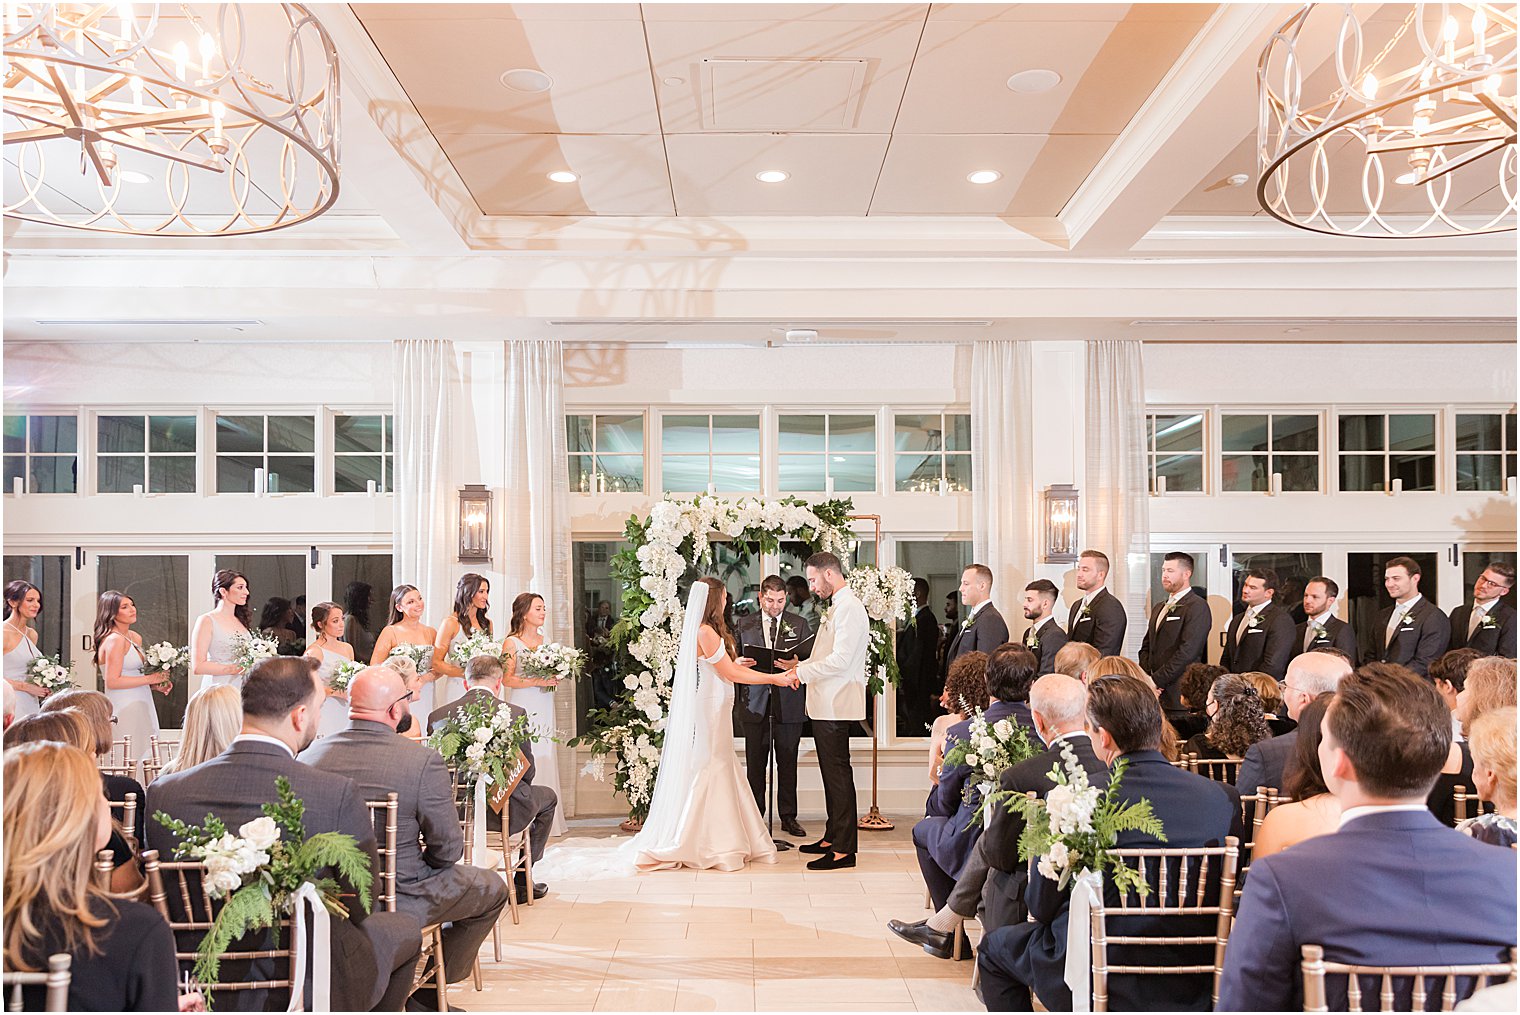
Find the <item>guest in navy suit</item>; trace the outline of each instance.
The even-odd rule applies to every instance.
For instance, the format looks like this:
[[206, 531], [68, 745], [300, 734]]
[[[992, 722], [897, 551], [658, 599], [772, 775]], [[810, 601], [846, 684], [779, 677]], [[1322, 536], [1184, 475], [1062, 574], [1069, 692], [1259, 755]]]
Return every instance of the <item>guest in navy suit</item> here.
[[[1289, 717], [1296, 722], [1305, 707], [1320, 694], [1335, 691], [1342, 679], [1351, 674], [1352, 666], [1343, 653], [1332, 649], [1318, 649], [1295, 657], [1289, 664], [1283, 689], [1283, 698]], [[1238, 773], [1236, 786], [1241, 795], [1253, 795], [1262, 787], [1283, 788], [1288, 773], [1286, 767], [1294, 752], [1298, 734], [1296, 729], [1256, 743], [1246, 751]]]
[[[944, 768], [926, 803], [926, 816], [913, 827], [913, 839], [918, 855], [919, 864], [936, 910], [943, 908], [982, 831], [982, 825], [971, 820], [981, 802], [980, 793], [967, 791], [972, 769], [964, 762]], [[990, 654], [987, 667], [987, 685], [992, 701], [984, 715], [989, 726], [1006, 718], [1023, 728], [1032, 741], [1037, 737], [1028, 704], [1029, 689], [1038, 672], [1036, 656], [1021, 645], [1005, 644]], [[969, 737], [970, 718], [951, 727], [947, 734], [946, 751]]]
[[[1241, 836], [1240, 800], [1234, 788], [1176, 768], [1160, 753], [1163, 717], [1153, 690], [1145, 683], [1126, 675], [1096, 678], [1089, 686], [1088, 719], [1096, 755], [1111, 764], [1121, 757], [1128, 763], [1116, 795], [1121, 802], [1148, 800], [1165, 829], [1166, 843], [1136, 832], [1120, 833], [1117, 848], [1219, 847], [1229, 835]], [[1032, 991], [1049, 1011], [1070, 1011], [1073, 997], [1064, 979], [1069, 891], [1057, 889], [1056, 882], [1035, 873], [1026, 892], [1030, 921], [997, 928], [985, 937], [978, 958], [983, 996], [989, 1011], [1032, 1011]], [[1168, 975], [1114, 976], [1110, 980], [1110, 1009], [1116, 1011], [1165, 1010], [1210, 1010], [1212, 975]], [[1135, 962], [1209, 965], [1213, 958], [1209, 946], [1145, 946], [1142, 957], [1121, 946], [1110, 946], [1110, 961], [1117, 965]], [[1116, 933], [1130, 935], [1189, 933], [1176, 918], [1127, 917]], [[1203, 917], [1198, 934], [1212, 933], [1213, 917]], [[1105, 887], [1111, 901], [1118, 902], [1111, 885]]]
[[[1426, 796], [1447, 758], [1451, 743], [1450, 714], [1432, 685], [1401, 666], [1370, 663], [1342, 682], [1324, 720], [1319, 755], [1326, 783], [1342, 807], [1339, 832], [1302, 842], [1252, 865], [1226, 955], [1218, 1006], [1220, 1011], [1302, 1011], [1301, 945], [1321, 945], [1327, 960], [1356, 964], [1402, 966], [1504, 962], [1515, 945], [1516, 869], [1512, 855], [1443, 826], [1426, 808]], [[1345, 979], [1330, 978], [1326, 988], [1331, 1010], [1345, 1009]], [[1407, 1007], [1411, 986], [1408, 978], [1395, 982]], [[1373, 980], [1362, 987], [1376, 995], [1379, 986]]]

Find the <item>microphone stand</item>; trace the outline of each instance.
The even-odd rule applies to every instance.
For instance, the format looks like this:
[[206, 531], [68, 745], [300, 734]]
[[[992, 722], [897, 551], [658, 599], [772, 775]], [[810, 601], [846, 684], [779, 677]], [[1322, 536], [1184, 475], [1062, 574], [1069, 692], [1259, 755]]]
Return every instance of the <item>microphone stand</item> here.
[[776, 782], [779, 776], [777, 753], [778, 741], [776, 735], [777, 692], [781, 690], [780, 686], [772, 685], [768, 694], [767, 727], [769, 745], [767, 755], [767, 807], [768, 831], [778, 852], [793, 849], [794, 844], [786, 840], [777, 839], [774, 835], [774, 826], [776, 810]]

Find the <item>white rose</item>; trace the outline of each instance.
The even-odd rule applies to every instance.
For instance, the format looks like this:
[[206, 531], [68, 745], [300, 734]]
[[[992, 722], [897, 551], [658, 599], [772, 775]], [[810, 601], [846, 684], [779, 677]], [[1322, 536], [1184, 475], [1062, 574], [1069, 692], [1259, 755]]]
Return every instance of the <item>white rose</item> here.
[[1068, 846], [1063, 841], [1055, 841], [1050, 846], [1046, 854], [1054, 866], [1060, 869], [1066, 868], [1070, 862], [1070, 854]]
[[991, 762], [983, 764], [983, 772], [989, 777], [995, 777], [998, 771], [995, 765]]
[[219, 897], [235, 891], [241, 886], [242, 882], [240, 876], [227, 870], [208, 871], [205, 881], [208, 892], [214, 897]]
[[267, 850], [282, 837], [279, 827], [272, 818], [264, 816], [245, 823], [238, 829], [238, 833], [254, 850]]
[[1007, 740], [1012, 736], [1013, 732], [1012, 723], [1007, 719], [1002, 719], [997, 722], [994, 728], [998, 736], [1002, 739]]
[[493, 734], [490, 726], [484, 726], [477, 729], [473, 735], [473, 739], [478, 743], [484, 744], [490, 740]]
[[965, 760], [967, 764], [974, 767], [980, 763], [979, 756], [973, 753], [966, 756]]

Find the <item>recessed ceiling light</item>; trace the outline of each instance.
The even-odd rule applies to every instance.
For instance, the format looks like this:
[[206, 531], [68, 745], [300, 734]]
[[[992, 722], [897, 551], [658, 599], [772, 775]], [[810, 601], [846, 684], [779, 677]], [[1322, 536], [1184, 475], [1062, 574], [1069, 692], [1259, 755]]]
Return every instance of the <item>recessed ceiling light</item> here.
[[966, 179], [973, 184], [989, 184], [1001, 179], [1002, 174], [995, 170], [979, 170], [971, 172], [967, 175]]
[[672, 86], [678, 86], [685, 83], [685, 79], [680, 77], [673, 77], [675, 76], [663, 78], [662, 80], [665, 85]]
[[151, 182], [152, 178], [148, 175], [139, 171], [133, 170], [123, 170], [119, 172], [119, 178], [121, 182], [135, 184], [143, 184]]
[[779, 170], [764, 170], [756, 173], [756, 179], [765, 183], [778, 183], [783, 182], [789, 178], [789, 173]]
[[500, 78], [504, 86], [512, 90], [525, 93], [537, 93], [549, 90], [553, 83], [552, 78], [540, 70], [529, 68], [519, 68], [509, 70], [503, 73]]
[[579, 178], [578, 174], [567, 170], [554, 171], [547, 174], [550, 180], [557, 183], [567, 184], [576, 182]]
[[1007, 87], [1013, 91], [1026, 94], [1034, 94], [1049, 91], [1061, 83], [1062, 79], [1060, 73], [1047, 69], [1032, 69], [1013, 74], [1007, 81]]

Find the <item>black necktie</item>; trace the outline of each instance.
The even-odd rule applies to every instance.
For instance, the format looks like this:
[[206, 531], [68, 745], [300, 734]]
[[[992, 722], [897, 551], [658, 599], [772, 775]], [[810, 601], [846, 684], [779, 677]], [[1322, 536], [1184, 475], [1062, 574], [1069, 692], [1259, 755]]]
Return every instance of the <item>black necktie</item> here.
[[778, 638], [778, 629], [779, 619], [776, 617], [770, 617], [770, 641], [772, 649], [776, 646]]

